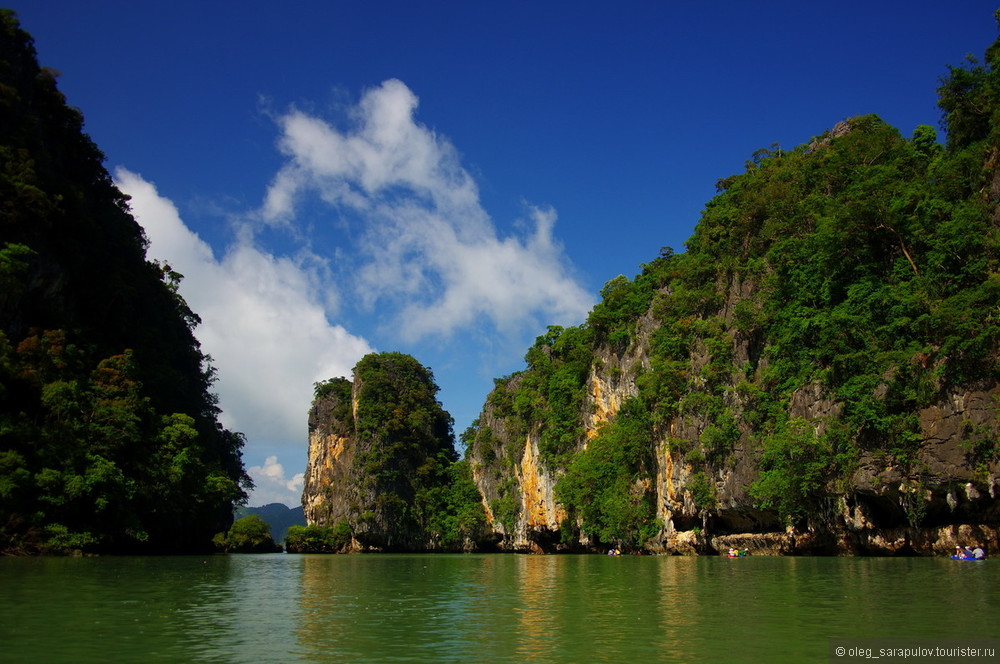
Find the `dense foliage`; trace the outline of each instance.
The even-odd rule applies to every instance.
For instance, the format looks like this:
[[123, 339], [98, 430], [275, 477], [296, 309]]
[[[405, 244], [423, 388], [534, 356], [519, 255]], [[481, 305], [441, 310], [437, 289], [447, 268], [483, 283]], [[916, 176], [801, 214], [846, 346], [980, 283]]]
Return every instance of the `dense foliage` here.
[[327, 404], [331, 428], [353, 438], [356, 446], [350, 477], [356, 478], [356, 487], [329, 487], [351, 497], [349, 515], [334, 537], [325, 531], [289, 531], [290, 550], [338, 550], [355, 538], [363, 545], [389, 549], [461, 549], [466, 540], [475, 540], [485, 527], [485, 514], [467, 462], [458, 460], [454, 447], [453, 420], [436, 398], [438, 388], [430, 371], [411, 356], [396, 352], [365, 355], [354, 369], [354, 384], [340, 377], [316, 384], [314, 408], [321, 399]]
[[445, 483], [427, 489], [421, 497], [424, 521], [431, 541], [435, 543], [435, 548], [453, 551], [463, 549], [481, 539], [486, 529], [486, 518], [479, 492], [473, 480], [470, 466], [467, 460], [463, 459], [448, 465]]
[[314, 401], [322, 399], [330, 400], [335, 406], [331, 414], [333, 420], [339, 424], [342, 433], [349, 433], [354, 431], [354, 420], [352, 398], [353, 385], [350, 380], [343, 377], [336, 377], [325, 381], [321, 381], [314, 384]]
[[420, 541], [427, 525], [433, 489], [447, 483], [447, 468], [455, 459], [452, 419], [436, 398], [438, 388], [431, 372], [412, 357], [401, 353], [382, 353], [365, 355], [355, 368], [355, 379], [358, 384], [355, 424], [360, 450], [354, 462], [359, 467], [363, 493], [374, 497], [374, 503], [358, 517], [361, 522], [371, 522], [373, 531], [386, 535], [386, 546], [397, 546], [399, 539]]
[[168, 267], [145, 260], [146, 239], [103, 165], [103, 155], [83, 132], [81, 113], [66, 106], [51, 71], [39, 68], [30, 36], [21, 30], [12, 12], [0, 12], [0, 251], [0, 552], [106, 551], [185, 551], [210, 548], [212, 535], [230, 526], [233, 504], [245, 498], [249, 483], [240, 455], [244, 437], [219, 426], [212, 371], [191, 331], [199, 320], [176, 292], [180, 276]]
[[270, 526], [260, 515], [252, 514], [236, 520], [227, 532], [218, 534], [212, 539], [217, 551], [227, 553], [272, 553], [282, 551], [282, 547], [274, 542], [270, 530]]
[[342, 520], [331, 526], [312, 525], [302, 526], [297, 525], [289, 527], [285, 539], [285, 548], [288, 553], [337, 553], [349, 550], [352, 540], [353, 532], [346, 520]]
[[[527, 370], [500, 380], [487, 402], [494, 426], [505, 430], [502, 440], [486, 425], [469, 434], [484, 465], [515, 464], [526, 435], [537, 436], [545, 465], [560, 479], [555, 493], [570, 515], [560, 535], [568, 542], [585, 533], [591, 542], [636, 546], [654, 532], [652, 456], [663, 443], [688, 467], [686, 492], [701, 511], [716, 507], [715, 476], [733, 460], [737, 445], [757, 459], [758, 478], [748, 489], [758, 506], [793, 521], [808, 515], [831, 482], [847, 477], [863, 454], [880, 455], [887, 463], [915, 473], [919, 411], [959, 389], [995, 385], [1000, 375], [1000, 276], [997, 204], [1000, 186], [1000, 40], [987, 51], [985, 62], [951, 68], [938, 91], [948, 143], [942, 147], [932, 126], [921, 125], [907, 138], [875, 116], [856, 117], [791, 151], [775, 146], [755, 152], [744, 172], [721, 180], [683, 255], [666, 248], [632, 280], [620, 276], [608, 282], [586, 323], [574, 329], [550, 328], [527, 353]], [[639, 348], [646, 365], [634, 367], [638, 394], [588, 442], [583, 431], [588, 371]], [[969, 431], [969, 462], [982, 468], [999, 459], [996, 430]], [[816, 422], [790, 417], [792, 399], [799, 392], [820, 395], [833, 406]], [[512, 523], [517, 516], [516, 504], [497, 517]]]
[[652, 431], [648, 413], [638, 399], [627, 401], [614, 420], [602, 426], [596, 438], [590, 441], [586, 449], [574, 456], [556, 490], [556, 496], [570, 510], [567, 522], [561, 525], [563, 542], [570, 543], [577, 539], [576, 522], [580, 523], [586, 532], [599, 543], [614, 543], [620, 547], [637, 548], [659, 531], [661, 525], [655, 522], [655, 497], [649, 478], [652, 467]]

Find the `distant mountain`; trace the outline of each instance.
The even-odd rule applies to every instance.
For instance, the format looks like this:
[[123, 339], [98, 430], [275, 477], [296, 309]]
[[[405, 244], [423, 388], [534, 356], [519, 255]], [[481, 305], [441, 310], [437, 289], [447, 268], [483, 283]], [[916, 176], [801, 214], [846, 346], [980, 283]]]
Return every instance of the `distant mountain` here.
[[271, 528], [272, 537], [276, 543], [283, 544], [287, 530], [291, 526], [296, 525], [305, 526], [306, 522], [302, 506], [291, 508], [281, 503], [272, 503], [258, 507], [242, 507], [238, 508], [235, 515], [237, 519], [253, 514], [259, 515]]

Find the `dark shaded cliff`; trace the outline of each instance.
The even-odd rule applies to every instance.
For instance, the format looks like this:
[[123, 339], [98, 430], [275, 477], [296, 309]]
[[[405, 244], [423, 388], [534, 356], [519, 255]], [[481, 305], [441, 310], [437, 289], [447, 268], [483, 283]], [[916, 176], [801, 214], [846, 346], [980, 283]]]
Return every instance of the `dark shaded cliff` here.
[[73, 550], [108, 552], [180, 552], [211, 550], [211, 536], [231, 525], [233, 508], [251, 484], [241, 462], [242, 435], [222, 428], [211, 387], [214, 375], [192, 332], [199, 320], [176, 291], [181, 274], [145, 259], [146, 237], [129, 212], [128, 203], [103, 166], [103, 155], [84, 133], [81, 113], [67, 106], [51, 71], [39, 67], [31, 40], [8, 9], [0, 11], [0, 543], [0, 553], [59, 552]]

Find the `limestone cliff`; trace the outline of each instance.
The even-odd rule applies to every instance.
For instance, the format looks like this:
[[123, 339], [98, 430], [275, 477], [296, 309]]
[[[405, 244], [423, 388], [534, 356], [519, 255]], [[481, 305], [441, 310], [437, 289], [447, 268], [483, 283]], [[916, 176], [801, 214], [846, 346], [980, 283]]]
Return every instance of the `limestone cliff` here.
[[[999, 170], [980, 144], [940, 146], [902, 137], [875, 117], [854, 118], [795, 151], [761, 151], [744, 174], [722, 181], [684, 255], [663, 254], [632, 281], [621, 277], [609, 282], [585, 326], [549, 329], [527, 353], [528, 369], [498, 381], [475, 426], [468, 458], [499, 548], [516, 551], [598, 550], [610, 546], [668, 553], [712, 553], [734, 546], [772, 554], [933, 554], [973, 541], [998, 553], [1000, 450], [1000, 343], [998, 229], [990, 186]], [[945, 191], [927, 172], [943, 173], [971, 155], [984, 159], [983, 170], [952, 181]], [[952, 253], [960, 224], [966, 223], [962, 254]]]
[[475, 519], [466, 519], [466, 531], [455, 525], [457, 506], [448, 499], [452, 495], [454, 451], [451, 418], [435, 398], [437, 388], [430, 371], [409, 356], [397, 352], [366, 355], [355, 368], [352, 381], [340, 378], [319, 384], [309, 417], [309, 455], [302, 501], [307, 524], [349, 529], [352, 536], [348, 549], [390, 551], [436, 550], [449, 547], [449, 542], [462, 539], [460, 535], [471, 534]]
[[[692, 462], [691, 450], [699, 448], [705, 431], [714, 425], [711, 416], [690, 413], [670, 420], [655, 443], [655, 464], [650, 480], [660, 531], [641, 547], [651, 552], [689, 554], [721, 552], [732, 546], [766, 554], [913, 554], [948, 553], [958, 543], [974, 541], [995, 551], [1000, 550], [997, 459], [994, 455], [977, 463], [973, 458], [976, 441], [997, 434], [997, 405], [1000, 401], [1000, 386], [993, 382], [949, 394], [919, 411], [919, 438], [914, 459], [905, 465], [886, 453], [865, 452], [846, 476], [826, 481], [816, 495], [815, 510], [792, 526], [774, 510], [762, 509], [749, 490], [759, 477], [760, 443], [751, 432], [742, 433], [722, 463]], [[594, 542], [585, 531], [575, 539], [565, 538], [567, 511], [553, 491], [565, 469], [548, 467], [540, 456], [538, 430], [510, 435], [511, 424], [488, 403], [478, 423], [478, 436], [470, 451], [473, 473], [501, 550], [541, 552], [591, 550], [620, 542]], [[600, 350], [587, 378], [587, 398], [581, 411], [582, 431], [575, 452], [583, 452], [603, 424], [614, 418], [623, 402], [640, 394], [636, 382], [648, 361], [641, 342], [623, 354]], [[821, 433], [844, 407], [813, 382], [793, 392], [788, 400], [787, 417], [803, 419]], [[692, 489], [692, 478], [701, 471], [709, 479], [713, 505], [700, 505]], [[498, 389], [516, 391], [521, 378], [517, 376]], [[692, 357], [696, 365], [705, 359]]]
[[[353, 416], [353, 389], [345, 394], [333, 392], [319, 397], [314, 401], [308, 417], [308, 457], [302, 499], [303, 510], [308, 524], [333, 524], [351, 518], [350, 506], [359, 498], [351, 494], [357, 483], [354, 477], [354, 459], [358, 448], [351, 420], [345, 421], [337, 413], [343, 413], [346, 404]], [[347, 396], [347, 404], [342, 403]]]
[[[948, 144], [938, 144], [934, 128], [922, 124], [907, 138], [875, 116], [850, 118], [801, 147], [758, 150], [740, 174], [721, 179], [682, 255], [666, 247], [631, 280], [622, 275], [608, 282], [583, 326], [550, 328], [527, 350], [525, 370], [497, 380], [469, 434], [464, 471], [475, 488], [461, 493], [465, 503], [439, 522], [464, 525], [450, 539], [468, 548], [527, 552], [625, 550], [680, 554], [716, 553], [732, 546], [767, 554], [935, 554], [971, 542], [1000, 554], [1000, 222], [1000, 96], [994, 65], [1000, 66], [1000, 41], [987, 52], [986, 65], [958, 72], [939, 89]], [[386, 548], [393, 516], [422, 515], [396, 543], [433, 550], [446, 537], [429, 526], [427, 496], [441, 494], [399, 484], [399, 465], [385, 464], [383, 451], [414, 422], [400, 405], [370, 409], [355, 377], [353, 430], [330, 426], [316, 404], [304, 503], [311, 523], [346, 519], [369, 548]], [[395, 421], [386, 437], [380, 425]]]

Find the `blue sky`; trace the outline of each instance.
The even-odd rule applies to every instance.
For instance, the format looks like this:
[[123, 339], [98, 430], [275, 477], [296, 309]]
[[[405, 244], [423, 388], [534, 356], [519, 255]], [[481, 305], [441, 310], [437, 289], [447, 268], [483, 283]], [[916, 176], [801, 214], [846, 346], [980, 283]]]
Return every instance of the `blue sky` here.
[[362, 355], [370, 350], [407, 352], [432, 369], [458, 435], [478, 415], [493, 379], [521, 369], [528, 345], [551, 324], [581, 323], [604, 283], [620, 274], [632, 277], [666, 245], [681, 251], [718, 179], [740, 171], [755, 150], [775, 144], [794, 148], [848, 117], [874, 112], [908, 136], [918, 124], [938, 125], [935, 89], [949, 66], [981, 53], [997, 36], [993, 3], [980, 0], [841, 2], [330, 2], [238, 3], [33, 0], [12, 6], [34, 39], [41, 64], [60, 71], [59, 88], [84, 113], [87, 129], [151, 239], [150, 257], [166, 259], [185, 276], [181, 292], [204, 321], [196, 332], [219, 372], [218, 390], [226, 425], [247, 435], [244, 460], [258, 484], [249, 504], [297, 503], [306, 462], [308, 410], [314, 381], [348, 373]]

